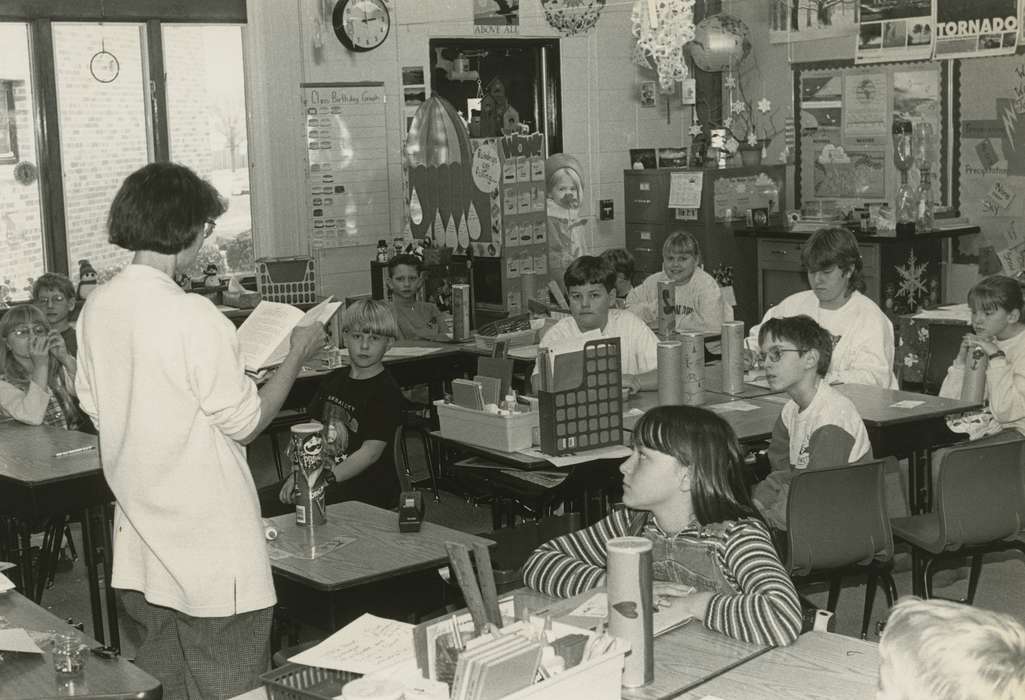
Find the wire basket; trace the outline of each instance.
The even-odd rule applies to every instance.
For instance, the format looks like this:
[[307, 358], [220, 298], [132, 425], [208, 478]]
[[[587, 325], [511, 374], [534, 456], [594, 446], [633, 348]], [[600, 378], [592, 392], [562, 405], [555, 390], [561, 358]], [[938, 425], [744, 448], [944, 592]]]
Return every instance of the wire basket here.
[[261, 675], [270, 700], [331, 700], [340, 695], [345, 684], [363, 676], [357, 673], [320, 668], [291, 663], [287, 664]]

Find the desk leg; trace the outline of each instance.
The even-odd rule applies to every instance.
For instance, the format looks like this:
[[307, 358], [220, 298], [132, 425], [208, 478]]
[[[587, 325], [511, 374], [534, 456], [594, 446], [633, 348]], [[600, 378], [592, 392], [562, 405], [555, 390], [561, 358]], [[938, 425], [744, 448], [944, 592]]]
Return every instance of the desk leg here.
[[82, 534], [84, 555], [90, 598], [90, 602], [93, 625], [92, 634], [102, 645], [106, 644], [104, 629], [104, 623], [97, 569], [97, 564], [95, 558], [96, 551], [93, 536], [92, 523], [93, 511], [90, 507], [82, 511]]
[[110, 646], [120, 650], [120, 640], [116, 593], [111, 583], [112, 579], [112, 556], [113, 552], [112, 537], [112, 517], [108, 517], [109, 505], [105, 504], [97, 507], [97, 513], [101, 519], [101, 524], [104, 541], [104, 555], [102, 564], [104, 568], [104, 577], [106, 592], [107, 614], [107, 620], [110, 637]]
[[41, 599], [37, 592], [35, 587], [31, 545], [31, 528], [28, 522], [20, 518], [15, 518], [13, 524], [20, 562], [20, 575], [23, 594], [38, 604]]

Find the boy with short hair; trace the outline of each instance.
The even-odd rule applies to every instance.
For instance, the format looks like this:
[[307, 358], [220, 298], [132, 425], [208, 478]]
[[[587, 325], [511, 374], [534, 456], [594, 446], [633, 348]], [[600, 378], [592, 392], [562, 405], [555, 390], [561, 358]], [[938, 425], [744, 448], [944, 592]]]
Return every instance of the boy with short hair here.
[[663, 270], [649, 276], [629, 293], [626, 299], [626, 308], [637, 315], [645, 322], [651, 324], [657, 322], [658, 283], [668, 281], [675, 284], [676, 330], [720, 333], [723, 320], [732, 320], [732, 314], [725, 311], [721, 290], [713, 277], [699, 267], [701, 260], [700, 246], [695, 238], [689, 232], [679, 231], [667, 237], [663, 246]]
[[32, 286], [32, 301], [43, 313], [52, 330], [57, 331], [62, 336], [68, 353], [72, 356], [77, 356], [78, 345], [76, 333], [71, 321], [71, 315], [76, 305], [76, 289], [68, 277], [59, 273], [48, 272], [36, 279]]
[[422, 260], [411, 254], [398, 254], [388, 261], [388, 278], [387, 283], [393, 294], [391, 307], [398, 330], [397, 340], [415, 339], [439, 340], [447, 338], [445, 319], [435, 304], [417, 300], [416, 296], [423, 283], [422, 272]]
[[601, 258], [606, 261], [616, 274], [616, 283], [615, 287], [617, 308], [625, 308], [626, 298], [634, 287], [633, 282], [635, 271], [635, 264], [633, 256], [626, 250], [621, 248], [608, 249], [601, 253]]
[[892, 609], [879, 644], [879, 700], [910, 700], [921, 698], [936, 700], [1008, 700], [1025, 698], [1025, 627], [1010, 616], [956, 602], [936, 599], [924, 600], [909, 596], [901, 599]]
[[786, 530], [787, 501], [790, 482], [796, 470], [813, 469], [868, 460], [872, 459], [871, 446], [862, 419], [853, 403], [823, 380], [829, 369], [832, 351], [832, 336], [809, 317], [802, 316], [769, 319], [762, 326], [759, 336], [761, 351], [770, 389], [786, 393], [791, 398], [784, 406], [774, 428], [767, 453], [772, 470], [766, 479], [755, 486], [752, 495], [754, 503], [768, 523], [779, 530]]
[[[550, 328], [540, 341], [540, 347], [550, 347], [559, 352], [569, 352], [582, 349], [586, 341], [591, 339], [619, 337], [620, 341], [622, 384], [629, 393], [656, 389], [658, 380], [657, 353], [658, 338], [642, 321], [628, 311], [611, 308], [615, 298], [615, 272], [600, 257], [584, 255], [573, 261], [563, 275], [572, 317], [563, 319]], [[537, 388], [538, 367], [534, 366], [534, 383]]]
[[[363, 299], [355, 302], [342, 312], [341, 325], [345, 345], [349, 353], [350, 366], [334, 370], [321, 384], [307, 410], [310, 417], [325, 425], [324, 454], [332, 467], [325, 498], [328, 504], [356, 500], [388, 509], [397, 507], [400, 489], [393, 456], [394, 434], [400, 423], [403, 398], [399, 386], [382, 362], [385, 353], [397, 336], [398, 331], [394, 317], [386, 304], [379, 301]], [[291, 503], [292, 479], [290, 475], [279, 489], [281, 503]]]

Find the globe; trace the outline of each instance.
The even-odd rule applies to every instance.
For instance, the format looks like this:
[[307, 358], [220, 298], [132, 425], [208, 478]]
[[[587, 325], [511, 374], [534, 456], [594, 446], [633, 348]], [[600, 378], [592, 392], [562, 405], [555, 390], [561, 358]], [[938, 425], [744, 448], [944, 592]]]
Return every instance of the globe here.
[[702, 20], [695, 28], [694, 37], [688, 45], [691, 57], [698, 68], [708, 72], [719, 72], [731, 66], [736, 66], [750, 53], [751, 47], [749, 29], [743, 21], [731, 15], [719, 14]]

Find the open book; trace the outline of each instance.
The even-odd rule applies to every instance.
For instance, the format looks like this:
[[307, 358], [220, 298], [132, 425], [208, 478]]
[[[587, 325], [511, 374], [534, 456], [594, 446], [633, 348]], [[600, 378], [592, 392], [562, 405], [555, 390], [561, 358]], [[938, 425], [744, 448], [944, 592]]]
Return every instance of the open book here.
[[305, 313], [292, 305], [277, 302], [261, 301], [238, 329], [237, 336], [244, 361], [246, 370], [253, 372], [280, 364], [289, 353], [291, 329], [299, 325], [308, 325], [316, 322], [327, 323], [342, 305], [329, 297]]

